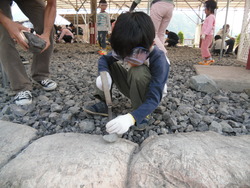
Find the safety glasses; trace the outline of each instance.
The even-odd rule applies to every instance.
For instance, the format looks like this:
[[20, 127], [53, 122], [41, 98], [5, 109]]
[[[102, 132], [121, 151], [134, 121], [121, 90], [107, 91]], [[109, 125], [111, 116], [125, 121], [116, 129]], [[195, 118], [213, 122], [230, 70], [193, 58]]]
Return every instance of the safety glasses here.
[[137, 47], [133, 49], [131, 55], [128, 56], [123, 59], [113, 51], [112, 52], [112, 56], [116, 59], [122, 61], [127, 62], [135, 66], [139, 66], [143, 64], [148, 57], [149, 55], [149, 50], [146, 49], [142, 47]]

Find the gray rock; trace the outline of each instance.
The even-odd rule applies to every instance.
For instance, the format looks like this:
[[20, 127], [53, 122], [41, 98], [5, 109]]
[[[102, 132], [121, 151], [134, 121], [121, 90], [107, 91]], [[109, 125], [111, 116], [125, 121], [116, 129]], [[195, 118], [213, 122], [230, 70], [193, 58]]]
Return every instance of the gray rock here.
[[15, 114], [17, 116], [21, 117], [25, 116], [28, 112], [29, 111], [25, 110], [19, 106], [15, 104], [11, 104], [10, 107], [11, 110], [13, 114]]
[[224, 132], [230, 133], [234, 132], [233, 128], [225, 121], [223, 121], [219, 124], [221, 124], [222, 130]]
[[79, 125], [80, 129], [85, 132], [91, 132], [95, 130], [95, 127], [94, 122], [90, 121], [83, 120], [85, 121], [81, 121]]
[[249, 136], [233, 137], [225, 137], [212, 132], [198, 133], [193, 132], [191, 133], [173, 134], [151, 137], [145, 140], [141, 146], [140, 152], [135, 155], [132, 160], [129, 174], [129, 182], [128, 187], [152, 188], [169, 187], [250, 187], [250, 159], [250, 140]]
[[54, 102], [51, 106], [51, 112], [61, 112], [63, 108], [63, 107], [55, 103]]
[[202, 120], [202, 116], [200, 114], [194, 113], [190, 115], [190, 121], [193, 126], [197, 126], [201, 121]]
[[49, 117], [50, 121], [53, 123], [55, 123], [60, 116], [60, 114], [56, 112], [54, 112], [50, 114]]
[[218, 91], [218, 87], [216, 83], [210, 78], [206, 75], [197, 75], [199, 76], [194, 76], [190, 78], [189, 83], [189, 87], [197, 91], [201, 91], [207, 93], [214, 93]]
[[33, 34], [28, 32], [23, 32], [28, 41], [29, 49], [30, 52], [35, 53], [39, 53], [45, 48], [46, 44], [46, 42], [44, 40]]
[[116, 187], [125, 188], [128, 171], [128, 165], [134, 152], [138, 145], [123, 139], [119, 139], [116, 143], [109, 144], [103, 140], [101, 136], [71, 133], [61, 133], [53, 135], [46, 136], [37, 140], [30, 145], [20, 154], [1, 169], [0, 174], [0, 187], [23, 187], [28, 188], [41, 187], [65, 187], [69, 188], [78, 187], [101, 187], [114, 188]]
[[106, 142], [111, 143], [112, 143], [116, 142], [119, 138], [120, 137], [116, 134], [107, 134], [109, 135], [104, 135], [103, 138]]
[[[26, 147], [28, 143], [32, 140], [36, 138], [36, 130], [28, 126], [9, 122], [0, 120], [0, 168], [6, 164], [11, 158], [12, 157], [16, 155], [25, 147]], [[7, 187], [5, 186], [1, 186], [0, 182], [0, 187]], [[0, 180], [1, 182], [1, 177]]]
[[188, 125], [185, 131], [188, 132], [190, 132], [194, 130], [194, 129], [192, 125]]
[[224, 96], [218, 95], [219, 96], [215, 96], [212, 98], [218, 102], [218, 103], [223, 102], [224, 102], [228, 103], [229, 102], [229, 98]]
[[212, 122], [209, 127], [209, 130], [212, 131], [219, 133], [223, 132], [222, 131], [222, 127], [221, 124], [215, 121], [212, 121]]

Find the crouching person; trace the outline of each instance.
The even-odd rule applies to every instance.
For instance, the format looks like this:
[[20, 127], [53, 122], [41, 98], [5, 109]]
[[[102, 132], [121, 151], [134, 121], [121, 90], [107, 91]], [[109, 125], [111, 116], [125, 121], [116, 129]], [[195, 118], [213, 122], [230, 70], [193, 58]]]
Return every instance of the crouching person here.
[[[133, 110], [129, 114], [121, 115], [110, 121], [106, 125], [107, 132], [112, 133], [122, 134], [128, 131], [131, 126], [135, 126], [138, 128], [145, 127], [148, 123], [147, 117], [156, 109], [167, 90], [166, 83], [168, 76], [170, 64], [164, 52], [154, 45], [155, 32], [153, 23], [148, 15], [142, 12], [128, 12], [120, 15], [117, 20], [111, 36], [111, 40], [110, 40], [113, 51], [101, 57], [98, 62], [98, 72], [107, 71], [108, 79], [110, 89], [113, 83], [115, 84], [121, 93], [122, 93], [131, 100]], [[102, 87], [101, 77], [99, 75], [96, 80], [97, 89], [95, 97], [100, 99], [102, 101], [94, 105], [86, 107], [85, 110], [88, 113], [107, 116], [108, 112]], [[126, 68], [126, 63], [129, 68]], [[121, 61], [125, 63], [122, 65]]]

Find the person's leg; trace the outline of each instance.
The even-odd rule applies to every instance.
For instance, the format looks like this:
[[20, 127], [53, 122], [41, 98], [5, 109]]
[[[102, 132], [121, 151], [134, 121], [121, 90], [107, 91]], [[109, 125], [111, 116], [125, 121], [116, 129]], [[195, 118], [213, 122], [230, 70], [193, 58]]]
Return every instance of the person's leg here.
[[100, 38], [101, 42], [101, 47], [104, 49], [106, 49], [106, 39], [107, 31], [101, 31], [101, 40]]
[[226, 44], [229, 46], [226, 52], [227, 53], [232, 53], [235, 41], [236, 40], [230, 39], [226, 41]]
[[68, 35], [65, 35], [63, 38], [63, 40], [67, 43], [71, 43], [72, 39], [72, 37]]
[[[44, 1], [40, 0], [24, 0], [26, 1], [20, 0], [16, 0], [16, 2], [25, 15], [29, 18], [31, 22], [34, 26], [34, 29], [38, 35], [43, 33], [44, 25], [44, 15], [45, 5]], [[54, 32], [52, 30], [50, 37], [50, 46], [47, 50], [42, 53], [33, 55], [33, 62], [31, 67], [31, 71], [32, 77], [35, 81], [40, 81], [48, 78], [50, 73], [49, 72], [49, 66], [50, 60], [53, 50], [53, 34]]]
[[169, 39], [168, 42], [168, 47], [175, 46], [176, 46], [176, 41], [172, 39]]
[[130, 95], [130, 99], [132, 104], [132, 108], [135, 109], [136, 109], [145, 101], [147, 96], [146, 96], [151, 78], [150, 70], [149, 70], [148, 66], [144, 65], [140, 65], [142, 66], [134, 67], [130, 68], [128, 72], [128, 77], [127, 81], [130, 87], [130, 91], [129, 89]]
[[98, 31], [98, 41], [100, 48], [101, 46], [101, 31]]
[[209, 52], [209, 47], [211, 44], [213, 37], [212, 35], [206, 35], [205, 39], [203, 41], [202, 39], [201, 48], [201, 54], [204, 59], [207, 58], [211, 57], [210, 50]]
[[[11, 38], [7, 30], [0, 23], [0, 56], [1, 62], [3, 66], [4, 71], [5, 71], [10, 82], [10, 85], [13, 91], [17, 92], [21, 91], [30, 90], [32, 89], [32, 84], [27, 74], [24, 66], [21, 61], [20, 56], [16, 48], [15, 49], [15, 44], [13, 40]], [[11, 11], [10, 6], [11, 1], [9, 0], [0, 1], [0, 5], [1, 9], [6, 16], [12, 19]]]
[[154, 24], [156, 33], [155, 40], [156, 45], [165, 53], [167, 52], [164, 46], [164, 43], [165, 31], [172, 17], [172, 13], [174, 8], [174, 5], [166, 2], [157, 2], [152, 5], [151, 8], [150, 16]]

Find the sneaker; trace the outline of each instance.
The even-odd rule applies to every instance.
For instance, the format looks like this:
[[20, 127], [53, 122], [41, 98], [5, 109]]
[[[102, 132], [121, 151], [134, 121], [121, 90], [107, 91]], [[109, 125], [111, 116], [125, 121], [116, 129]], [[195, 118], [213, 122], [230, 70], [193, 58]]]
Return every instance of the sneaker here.
[[57, 83], [52, 80], [48, 79], [44, 79], [46, 80], [38, 81], [37, 81], [43, 88], [44, 90], [49, 91], [53, 90], [57, 87]]
[[210, 65], [214, 63], [215, 62], [212, 58], [211, 60], [205, 60], [201, 62], [198, 62], [198, 64], [203, 65]]
[[18, 105], [28, 105], [32, 103], [32, 95], [30, 91], [26, 90], [27, 91], [22, 91], [18, 93], [17, 94], [14, 99], [15, 103]]
[[91, 106], [86, 106], [88, 107], [84, 108], [84, 111], [90, 114], [92, 114], [104, 116], [108, 116], [108, 108], [106, 104], [106, 103], [101, 101], [101, 102], [95, 104]]
[[23, 56], [20, 56], [20, 58], [23, 64], [29, 64], [29, 61], [24, 58]]
[[107, 55], [107, 51], [105, 50], [100, 50], [98, 51], [99, 55]]

